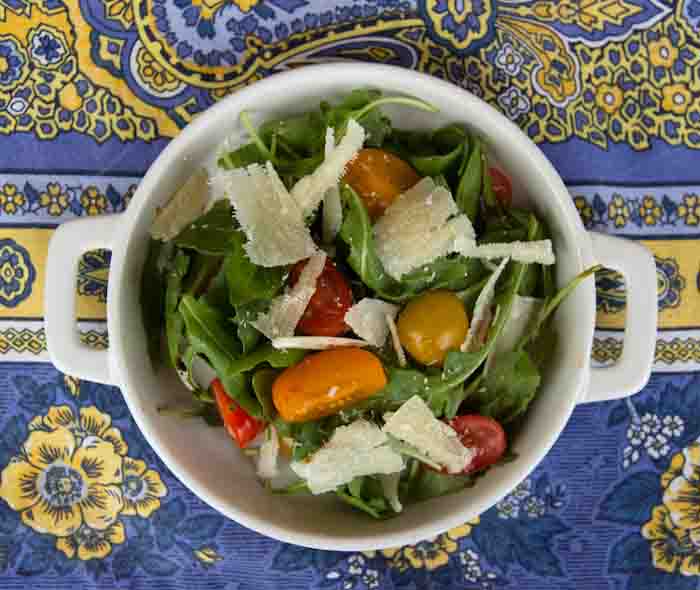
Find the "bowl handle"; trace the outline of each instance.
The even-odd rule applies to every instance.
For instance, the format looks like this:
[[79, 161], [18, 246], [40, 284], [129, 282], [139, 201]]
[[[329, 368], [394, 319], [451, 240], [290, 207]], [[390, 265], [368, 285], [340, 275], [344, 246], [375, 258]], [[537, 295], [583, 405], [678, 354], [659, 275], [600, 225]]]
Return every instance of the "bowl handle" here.
[[654, 258], [651, 252], [643, 246], [628, 239], [617, 238], [594, 232], [590, 232], [594, 258], [599, 263], [606, 267], [620, 272], [624, 277], [627, 301], [624, 338], [622, 355], [616, 364], [602, 368], [592, 368], [588, 392], [582, 402], [602, 401], [627, 397], [642, 389], [650, 377], [654, 358], [657, 330], [657, 276]]
[[121, 215], [108, 215], [100, 217], [79, 219], [67, 222], [57, 228], [50, 240], [46, 267], [45, 300], [45, 326], [48, 352], [53, 363], [61, 372], [91, 381], [112, 385], [117, 383], [110, 371], [109, 352], [91, 348], [81, 342], [76, 324], [76, 283], [79, 261], [84, 252], [96, 249], [111, 249], [116, 228]]

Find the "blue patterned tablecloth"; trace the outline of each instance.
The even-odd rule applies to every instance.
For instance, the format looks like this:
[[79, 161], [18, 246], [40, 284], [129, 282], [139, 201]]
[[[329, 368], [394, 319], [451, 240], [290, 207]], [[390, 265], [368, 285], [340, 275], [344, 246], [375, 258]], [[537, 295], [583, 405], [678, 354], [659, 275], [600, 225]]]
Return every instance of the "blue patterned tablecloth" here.
[[[687, 590], [700, 588], [700, 119], [700, 0], [104, 0], [0, 0], [0, 588], [274, 589], [455, 588]], [[204, 505], [175, 479], [142, 438], [117, 390], [59, 374], [47, 361], [42, 313], [47, 242], [56, 225], [72, 217], [120, 212], [128, 205], [139, 179], [168, 141], [197, 114], [240, 86], [281, 70], [332, 59], [373, 61], [414, 68], [463, 86], [498, 107], [540, 145], [562, 174], [586, 227], [642, 241], [656, 254], [660, 313], [654, 377], [643, 392], [628, 400], [579, 407], [552, 452], [519, 488], [478, 519], [418, 545], [364, 554], [320, 552], [282, 544], [245, 530]], [[109, 253], [93, 252], [83, 258], [77, 283], [80, 334], [91, 346], [108, 346], [104, 315]], [[620, 355], [624, 316], [624, 287], [619, 276], [608, 271], [597, 276], [599, 312], [593, 363], [610, 364]], [[106, 476], [121, 467], [122, 479]]]

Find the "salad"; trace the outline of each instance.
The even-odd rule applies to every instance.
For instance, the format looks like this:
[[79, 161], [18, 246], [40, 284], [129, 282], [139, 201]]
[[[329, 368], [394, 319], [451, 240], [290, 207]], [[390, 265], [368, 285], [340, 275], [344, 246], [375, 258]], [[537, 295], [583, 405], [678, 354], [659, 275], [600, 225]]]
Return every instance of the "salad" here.
[[253, 460], [258, 476], [271, 493], [330, 494], [377, 519], [393, 516], [406, 504], [464, 489], [492, 467], [515, 458], [510, 446], [531, 402], [537, 397], [543, 371], [557, 343], [552, 316], [563, 299], [598, 268], [591, 268], [557, 291], [554, 279], [556, 259], [546, 225], [531, 211], [514, 206], [510, 178], [490, 163], [486, 143], [456, 123], [430, 131], [397, 129], [381, 108], [389, 103], [434, 112], [433, 106], [413, 98], [384, 96], [373, 90], [357, 89], [335, 104], [324, 102], [306, 113], [255, 125], [247, 112], [240, 115], [248, 143], [220, 148], [215, 161], [195, 173], [156, 214], [144, 270], [141, 301], [152, 363], [172, 366], [192, 393], [192, 404], [163, 407], [160, 411], [202, 417], [209, 425], [225, 427], [236, 445]]

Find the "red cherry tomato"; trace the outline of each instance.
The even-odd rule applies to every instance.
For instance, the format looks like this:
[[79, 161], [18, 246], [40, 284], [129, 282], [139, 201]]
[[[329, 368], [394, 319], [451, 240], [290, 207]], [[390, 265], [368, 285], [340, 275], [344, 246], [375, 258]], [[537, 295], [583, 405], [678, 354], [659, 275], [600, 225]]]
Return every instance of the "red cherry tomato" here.
[[235, 402], [227, 393], [223, 385], [219, 379], [216, 379], [212, 382], [211, 387], [215, 395], [217, 405], [226, 429], [230, 435], [238, 444], [241, 449], [245, 447], [265, 428], [265, 423], [252, 417]]
[[[352, 305], [352, 292], [346, 279], [330, 260], [326, 259], [325, 267], [317, 280], [316, 290], [297, 326], [297, 330], [303, 334], [311, 336], [319, 336], [334, 337], [346, 332], [348, 328], [344, 321], [344, 317], [347, 311]], [[301, 261], [292, 268], [290, 279], [292, 286], [296, 283], [307, 261]]]
[[490, 167], [489, 172], [491, 176], [493, 192], [497, 200], [505, 207], [509, 207], [512, 202], [512, 185], [508, 176], [498, 168], [494, 167]]
[[480, 415], [463, 415], [455, 418], [448, 423], [457, 432], [463, 445], [474, 450], [476, 454], [473, 460], [465, 469], [465, 473], [476, 471], [493, 464], [501, 458], [506, 448], [506, 436], [500, 424], [492, 418]]

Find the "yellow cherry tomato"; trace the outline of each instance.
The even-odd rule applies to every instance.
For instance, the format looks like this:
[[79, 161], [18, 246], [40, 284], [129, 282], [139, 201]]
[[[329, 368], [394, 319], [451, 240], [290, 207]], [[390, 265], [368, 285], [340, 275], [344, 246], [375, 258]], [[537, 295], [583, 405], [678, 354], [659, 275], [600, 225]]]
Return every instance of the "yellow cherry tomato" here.
[[438, 290], [423, 294], [410, 301], [399, 316], [397, 327], [401, 344], [415, 360], [425, 365], [442, 365], [448, 351], [458, 349], [465, 339], [469, 326], [469, 321], [462, 302], [454, 293], [444, 290]]
[[416, 184], [420, 179], [418, 173], [405, 161], [387, 151], [373, 148], [367, 148], [359, 151], [357, 155], [349, 164], [343, 179], [358, 195], [363, 201], [372, 220], [376, 219], [382, 215], [385, 209], [389, 207], [396, 197]]
[[334, 414], [347, 407], [363, 400], [377, 392], [385, 386], [387, 381], [382, 364], [374, 354], [359, 348], [340, 348], [320, 352], [306, 357], [299, 363], [286, 369], [277, 377], [272, 387], [273, 402], [281, 417], [288, 422], [303, 422]]

